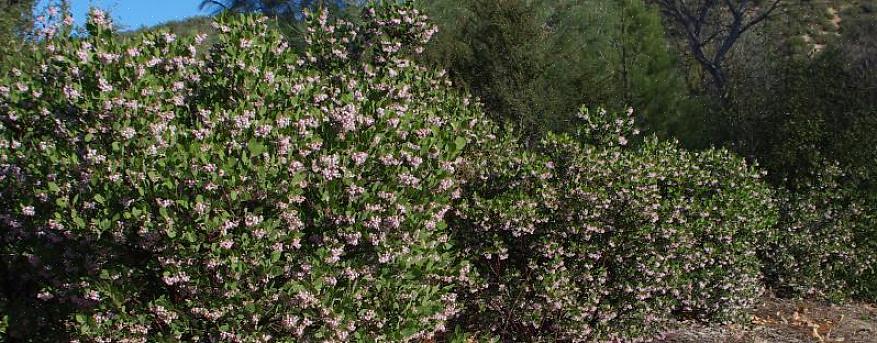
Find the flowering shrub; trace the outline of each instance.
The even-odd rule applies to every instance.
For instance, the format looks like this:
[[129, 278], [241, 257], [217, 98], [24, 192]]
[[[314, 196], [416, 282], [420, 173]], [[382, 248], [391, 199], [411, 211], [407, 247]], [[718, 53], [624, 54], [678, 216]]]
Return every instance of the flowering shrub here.
[[147, 33], [123, 40], [112, 36], [110, 19], [98, 10], [91, 13], [87, 36], [71, 37], [63, 25], [43, 40], [31, 69], [19, 70], [0, 81], [0, 248], [3, 254], [4, 285], [11, 285], [8, 325], [12, 338], [53, 334], [92, 341], [390, 341], [426, 339], [441, 331], [461, 307], [452, 287], [458, 282], [468, 283], [470, 267], [456, 259], [442, 218], [458, 193], [454, 174], [461, 151], [482, 119], [479, 110], [452, 90], [443, 76], [422, 69], [405, 58], [435, 31], [408, 5], [386, 4], [364, 10], [363, 25], [328, 21], [323, 14], [308, 19], [306, 52], [294, 53], [278, 33], [268, 29], [264, 18], [244, 16], [217, 20], [215, 42], [205, 54], [204, 37], [179, 38], [167, 33]]
[[827, 165], [811, 182], [796, 190], [781, 189], [777, 197], [780, 207], [780, 222], [777, 228], [775, 243], [764, 247], [764, 266], [769, 285], [776, 289], [784, 295], [817, 297], [838, 300], [850, 296], [870, 296], [872, 300], [877, 298], [877, 235], [873, 212], [868, 210], [867, 203], [856, 198], [856, 191], [844, 188], [841, 183], [843, 173], [837, 165]]
[[673, 142], [637, 141], [632, 112], [581, 111], [578, 136], [548, 135], [533, 149], [524, 148], [511, 132], [499, 136], [470, 101], [453, 90], [444, 76], [419, 67], [405, 57], [418, 53], [435, 30], [409, 5], [388, 2], [365, 8], [361, 24], [327, 20], [325, 15], [308, 16], [304, 51], [294, 52], [264, 18], [245, 16], [218, 19], [210, 46], [203, 35], [184, 39], [160, 32], [121, 38], [113, 35], [108, 16], [95, 10], [87, 23], [88, 36], [70, 36], [70, 17], [53, 11], [59, 25], [45, 25], [31, 64], [0, 78], [0, 263], [0, 330], [13, 340], [30, 339], [143, 342], [148, 341], [446, 341], [468, 333], [524, 341], [637, 340], [647, 338], [669, 319], [741, 320], [762, 290], [762, 271], [773, 286], [801, 293], [826, 294], [835, 289], [862, 294], [877, 294], [874, 252], [877, 234], [867, 230], [868, 210], [857, 206], [828, 179], [804, 193], [781, 193], [781, 231], [775, 231], [777, 206], [757, 171], [723, 149], [689, 153]]
[[742, 160], [721, 149], [690, 154], [673, 143], [647, 138], [641, 146], [624, 148], [627, 137], [635, 136], [630, 113], [593, 112], [583, 114], [586, 145], [568, 136], [548, 135], [533, 152], [519, 147], [513, 138], [505, 137], [486, 143], [472, 155], [463, 169], [468, 176], [463, 195], [449, 224], [455, 229], [454, 237], [485, 280], [467, 294], [470, 305], [461, 317], [461, 325], [509, 340], [552, 341], [635, 340], [653, 334], [669, 317], [720, 320], [740, 319], [762, 291], [757, 251], [776, 219], [770, 189], [759, 180], [760, 174]]

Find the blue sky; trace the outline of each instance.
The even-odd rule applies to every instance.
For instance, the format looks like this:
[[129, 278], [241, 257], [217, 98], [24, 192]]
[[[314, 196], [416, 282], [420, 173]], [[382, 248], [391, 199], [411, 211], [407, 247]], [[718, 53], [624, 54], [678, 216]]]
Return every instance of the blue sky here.
[[110, 11], [115, 23], [123, 26], [125, 30], [131, 30], [164, 22], [200, 15], [206, 15], [211, 13], [198, 10], [201, 0], [70, 0], [71, 9], [77, 24], [82, 25], [85, 21], [88, 10], [91, 6]]

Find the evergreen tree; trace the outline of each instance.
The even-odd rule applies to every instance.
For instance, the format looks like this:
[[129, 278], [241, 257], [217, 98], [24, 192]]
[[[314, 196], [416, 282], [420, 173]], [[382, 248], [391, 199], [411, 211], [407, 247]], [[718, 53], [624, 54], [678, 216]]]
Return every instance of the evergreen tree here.
[[623, 99], [641, 113], [642, 122], [647, 128], [659, 133], [675, 135], [684, 130], [696, 127], [699, 123], [694, 116], [699, 112], [696, 103], [690, 98], [676, 60], [668, 48], [668, 44], [660, 16], [656, 9], [641, 0], [617, 0], [621, 34], [616, 38], [620, 61]]
[[482, 99], [490, 115], [516, 124], [532, 134], [547, 130], [567, 130], [578, 107], [583, 104], [620, 109], [633, 106], [649, 126], [659, 131], [670, 131], [686, 109], [685, 89], [667, 45], [658, 12], [640, 0], [582, 1], [510, 0], [468, 0], [464, 1], [434, 0], [426, 3], [425, 10], [440, 26], [439, 34], [423, 58], [437, 66], [448, 69], [454, 78]]
[[366, 0], [201, 0], [200, 9], [213, 9], [215, 14], [242, 13], [260, 13], [274, 20], [271, 25], [283, 33], [296, 49], [301, 49], [305, 45], [303, 41], [304, 33], [304, 21], [306, 13], [313, 13], [318, 10], [323, 9], [333, 17], [342, 18], [349, 21], [357, 21], [356, 14]]
[[250, 13], [261, 13], [267, 16], [285, 21], [290, 24], [299, 23], [303, 20], [305, 12], [323, 8], [329, 10], [332, 14], [344, 13], [352, 7], [362, 5], [363, 0], [201, 0], [200, 9], [214, 9], [216, 13], [227, 12]]
[[33, 19], [34, 0], [0, 0], [0, 66], [2, 66], [2, 70], [6, 70], [17, 57], [22, 47], [22, 42], [32, 25]]

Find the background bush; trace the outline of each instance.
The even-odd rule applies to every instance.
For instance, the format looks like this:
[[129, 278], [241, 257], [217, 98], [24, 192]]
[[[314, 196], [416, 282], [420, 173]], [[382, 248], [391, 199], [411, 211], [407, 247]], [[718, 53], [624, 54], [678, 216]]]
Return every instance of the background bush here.
[[268, 29], [264, 18], [245, 16], [218, 19], [216, 43], [204, 55], [203, 36], [180, 38], [168, 33], [148, 32], [122, 40], [114, 38], [107, 15], [92, 11], [86, 36], [69, 36], [69, 27], [59, 25], [56, 37], [45, 37], [31, 68], [13, 72], [0, 85], [0, 204], [3, 293], [9, 297], [9, 337], [14, 340], [83, 339], [87, 341], [387, 341], [426, 339], [441, 331], [461, 307], [452, 290], [454, 282], [468, 280], [467, 265], [457, 263], [442, 219], [457, 188], [454, 171], [458, 156], [481, 119], [480, 111], [448, 86], [447, 80], [403, 58], [434, 31], [413, 8], [388, 4], [364, 11], [363, 26], [327, 21], [324, 14], [309, 18], [306, 52], [293, 53], [278, 32]]
[[811, 184], [794, 191], [782, 190], [776, 195], [780, 210], [780, 221], [775, 231], [776, 241], [764, 247], [764, 266], [769, 285], [784, 296], [805, 296], [840, 300], [852, 296], [875, 299], [877, 280], [875, 271], [877, 258], [877, 234], [874, 230], [873, 208], [869, 208], [868, 202], [860, 198], [860, 190], [844, 187], [844, 174], [837, 165], [825, 165], [824, 170], [815, 176]]
[[507, 136], [483, 145], [483, 149], [473, 154], [465, 168], [468, 178], [463, 195], [451, 221], [456, 239], [485, 281], [470, 294], [470, 306], [461, 318], [464, 326], [500, 336], [502, 340], [563, 340], [630, 339], [654, 333], [670, 318], [689, 318], [718, 321], [741, 319], [762, 291], [758, 248], [765, 243], [777, 219], [771, 191], [761, 180], [759, 171], [722, 149], [691, 154], [674, 143], [648, 138], [641, 146], [625, 147], [634, 135], [631, 113], [579, 112], [588, 142], [582, 143], [567, 135], [548, 135], [533, 152], [522, 148], [516, 140]]

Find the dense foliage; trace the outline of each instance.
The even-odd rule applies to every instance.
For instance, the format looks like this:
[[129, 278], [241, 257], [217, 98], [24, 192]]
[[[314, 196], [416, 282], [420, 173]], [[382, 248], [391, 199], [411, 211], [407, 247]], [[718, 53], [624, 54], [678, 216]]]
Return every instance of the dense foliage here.
[[877, 165], [877, 142], [873, 133], [877, 128], [877, 94], [873, 91], [877, 85], [877, 72], [873, 67], [873, 56], [877, 51], [877, 41], [869, 41], [867, 36], [874, 37], [877, 32], [877, 13], [867, 20], [845, 22], [845, 35], [837, 38], [829, 45], [822, 47], [817, 55], [806, 57], [790, 51], [781, 43], [775, 42], [775, 35], [741, 43], [747, 48], [762, 47], [746, 56], [738, 56], [739, 66], [732, 75], [738, 77], [730, 89], [731, 95], [727, 109], [715, 116], [725, 116], [722, 126], [713, 129], [716, 140], [724, 141], [743, 155], [760, 161], [774, 184], [795, 187], [799, 182], [803, 185], [815, 174], [821, 172], [824, 164], [840, 163], [842, 169], [864, 188], [873, 191], [873, 171]]
[[[704, 71], [692, 66], [678, 37], [664, 32], [659, 13], [645, 1], [434, 0], [417, 7], [404, 2], [331, 1], [329, 10], [305, 15], [321, 1], [238, 1], [211, 24], [204, 18], [119, 34], [106, 13], [93, 10], [84, 31], [75, 31], [65, 10], [49, 9], [31, 25], [27, 0], [1, 9], [17, 16], [1, 23], [4, 53], [0, 81], [0, 341], [472, 341], [637, 341], [652, 338], [675, 320], [742, 322], [765, 289], [783, 296], [877, 299], [877, 147], [875, 10], [870, 1], [787, 7], [737, 40], [725, 60], [726, 92], [715, 94], [703, 88]], [[265, 5], [285, 3], [302, 5], [286, 13]], [[420, 9], [436, 15], [438, 26], [430, 25]], [[645, 120], [644, 136], [633, 121]], [[209, 24], [208, 35], [194, 32]]]
[[647, 337], [672, 317], [719, 321], [741, 319], [762, 291], [758, 247], [768, 244], [776, 219], [771, 191], [761, 180], [759, 171], [725, 151], [686, 152], [676, 144], [649, 138], [639, 147], [626, 147], [626, 140], [634, 134], [628, 114], [616, 115], [601, 111], [594, 113], [580, 112], [587, 137], [604, 137], [584, 144], [568, 136], [547, 136], [534, 151], [525, 151], [510, 137], [490, 143], [465, 166], [470, 180], [451, 221], [455, 236], [486, 282], [473, 295], [465, 318], [467, 327], [500, 335], [504, 340], [573, 341]]
[[877, 15], [873, 1], [831, 2], [787, 6], [783, 15], [770, 22], [754, 36], [742, 42], [740, 52], [730, 60], [734, 63], [728, 105], [714, 114], [716, 121], [709, 135], [711, 140], [727, 145], [749, 159], [758, 160], [767, 173], [767, 180], [776, 186], [781, 218], [777, 231], [778, 245], [766, 248], [765, 266], [770, 285], [782, 295], [826, 297], [836, 299], [852, 296], [877, 301], [877, 281], [874, 263], [877, 244], [877, 225], [872, 217], [877, 209], [877, 180], [874, 173], [877, 167], [877, 91], [877, 69], [873, 68], [877, 49]]
[[358, 27], [317, 16], [310, 19], [309, 48], [304, 54], [292, 53], [278, 33], [267, 29], [263, 18], [220, 19], [216, 25], [221, 33], [207, 55], [197, 54], [203, 37], [179, 38], [167, 33], [144, 33], [127, 45], [113, 38], [108, 18], [100, 11], [92, 12], [87, 37], [48, 37], [33, 69], [17, 71], [2, 82], [3, 124], [0, 139], [3, 274], [12, 340], [45, 337], [53, 331], [93, 341], [211, 340], [216, 341], [324, 340], [329, 341], [396, 341], [433, 336], [461, 307], [449, 286], [467, 279], [467, 268], [452, 257], [443, 218], [455, 193], [454, 166], [480, 114], [446, 85], [446, 80], [407, 61], [402, 53], [428, 39], [433, 30], [414, 9], [389, 5], [364, 12], [368, 24]]
[[868, 206], [868, 202], [860, 198], [861, 191], [844, 187], [843, 182], [844, 175], [837, 165], [827, 165], [807, 186], [795, 191], [781, 190], [777, 197], [780, 209], [780, 223], [775, 232], [776, 242], [763, 246], [765, 274], [769, 285], [784, 296], [815, 296], [819, 298], [840, 299], [853, 295], [873, 299], [877, 292], [877, 234], [874, 213]]
[[680, 115], [693, 105], [685, 97], [685, 85], [675, 69], [675, 60], [668, 49], [659, 13], [641, 0], [584, 1], [494, 0], [433, 0], [424, 2], [425, 11], [434, 18], [440, 30], [435, 39], [427, 48], [422, 61], [447, 69], [454, 79], [482, 100], [490, 116], [514, 124], [521, 132], [538, 138], [538, 133], [550, 131], [574, 132], [574, 120], [577, 109], [582, 103], [621, 110], [633, 105], [650, 128], [663, 132], [680, 125]]

